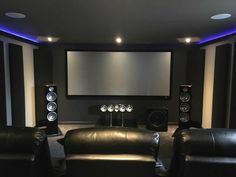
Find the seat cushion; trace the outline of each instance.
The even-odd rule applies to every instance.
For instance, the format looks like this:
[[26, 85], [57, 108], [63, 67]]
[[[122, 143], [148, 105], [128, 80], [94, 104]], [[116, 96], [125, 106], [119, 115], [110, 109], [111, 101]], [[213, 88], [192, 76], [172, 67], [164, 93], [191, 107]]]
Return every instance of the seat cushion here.
[[138, 177], [154, 177], [155, 173], [155, 159], [151, 156], [148, 155], [144, 156], [139, 155], [121, 154], [110, 155], [98, 154], [82, 154], [80, 155], [69, 155], [66, 157], [67, 171], [67, 176], [74, 177], [78, 176], [85, 177], [129, 177], [133, 176]]

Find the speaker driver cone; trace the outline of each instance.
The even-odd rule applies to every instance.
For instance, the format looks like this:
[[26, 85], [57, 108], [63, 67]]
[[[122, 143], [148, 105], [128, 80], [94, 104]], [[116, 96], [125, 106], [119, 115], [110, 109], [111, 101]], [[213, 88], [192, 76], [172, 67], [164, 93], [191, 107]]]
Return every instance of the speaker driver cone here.
[[188, 113], [180, 113], [180, 118], [179, 118], [181, 122], [188, 122], [190, 118]]
[[48, 92], [46, 96], [47, 101], [55, 101], [57, 98], [57, 94], [54, 92]]
[[183, 102], [188, 102], [189, 101], [191, 97], [189, 93], [185, 92], [181, 92], [180, 95], [180, 100]]
[[127, 105], [126, 108], [127, 113], [128, 112], [132, 112], [133, 110], [133, 106], [131, 105]]
[[49, 102], [47, 105], [47, 110], [50, 111], [55, 111], [57, 108], [57, 104], [54, 102]]
[[51, 122], [56, 120], [57, 118], [57, 113], [55, 112], [49, 112], [47, 115], [47, 120]]
[[149, 109], [147, 113], [148, 114], [147, 116], [146, 125], [147, 129], [155, 131], [167, 131], [168, 127], [168, 109], [164, 108], [158, 108], [154, 109]]
[[184, 112], [188, 112], [190, 109], [190, 105], [187, 103], [181, 103], [180, 106], [180, 111]]

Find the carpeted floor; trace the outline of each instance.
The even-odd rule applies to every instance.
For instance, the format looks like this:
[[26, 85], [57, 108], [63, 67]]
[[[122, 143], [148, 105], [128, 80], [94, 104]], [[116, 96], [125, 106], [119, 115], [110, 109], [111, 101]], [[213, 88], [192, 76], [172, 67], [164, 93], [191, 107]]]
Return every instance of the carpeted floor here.
[[[55, 171], [55, 176], [60, 176], [64, 174], [65, 169], [65, 165], [64, 160], [65, 156], [63, 146], [56, 140], [63, 138], [66, 132], [69, 130], [80, 128], [92, 127], [95, 125], [77, 124], [60, 124], [59, 126], [60, 130], [63, 134], [59, 136], [49, 136], [48, 138], [52, 161]], [[175, 131], [177, 127], [172, 125], [168, 127], [168, 132], [160, 132], [160, 143], [159, 158], [162, 162], [167, 170], [169, 166], [172, 153], [172, 146], [173, 138], [172, 136]], [[139, 126], [139, 128], [144, 128], [143, 126]]]

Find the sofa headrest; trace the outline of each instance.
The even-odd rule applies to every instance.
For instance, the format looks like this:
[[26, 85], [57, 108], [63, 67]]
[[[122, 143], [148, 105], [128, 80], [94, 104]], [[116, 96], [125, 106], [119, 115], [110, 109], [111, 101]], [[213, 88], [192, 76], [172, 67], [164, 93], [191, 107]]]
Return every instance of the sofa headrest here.
[[47, 138], [45, 132], [36, 128], [32, 128], [26, 127], [22, 128], [18, 127], [3, 127], [5, 128], [0, 128], [0, 153], [32, 153], [36, 151], [37, 149], [45, 140]]
[[68, 154], [85, 154], [89, 153], [98, 154], [120, 154], [124, 153], [137, 154], [149, 154], [156, 155], [156, 151], [159, 146], [159, 134], [151, 131], [134, 128], [120, 127], [97, 127], [95, 128], [87, 128], [72, 130], [67, 132], [65, 136], [65, 152]]
[[192, 129], [188, 130], [184, 130], [178, 133], [175, 138], [174, 142], [174, 146], [176, 153], [186, 154], [191, 155], [212, 156], [223, 156], [236, 157], [236, 130], [230, 129]]

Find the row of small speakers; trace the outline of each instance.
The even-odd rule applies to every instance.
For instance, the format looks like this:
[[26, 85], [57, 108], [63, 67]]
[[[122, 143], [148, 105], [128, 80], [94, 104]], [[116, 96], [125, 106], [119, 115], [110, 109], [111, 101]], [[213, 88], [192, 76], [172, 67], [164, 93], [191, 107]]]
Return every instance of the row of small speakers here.
[[102, 112], [111, 112], [109, 113], [116, 112], [122, 112], [122, 113], [126, 111], [128, 112], [132, 112], [133, 110], [133, 106], [129, 104], [130, 105], [118, 104], [114, 105], [110, 104], [111, 105], [101, 105], [100, 110]]

